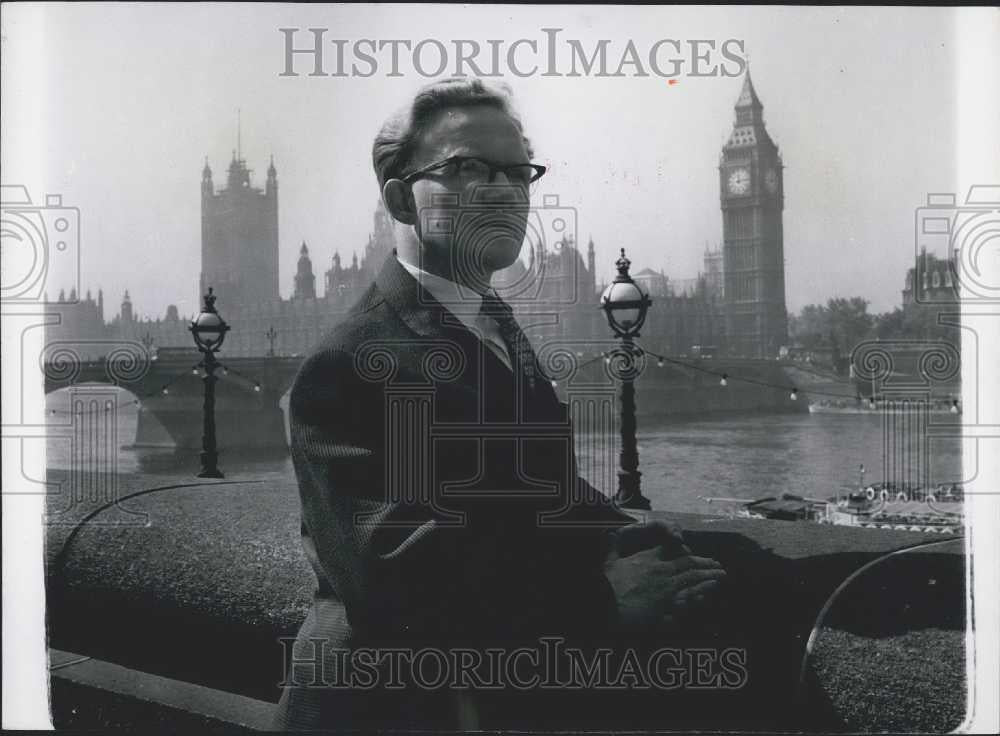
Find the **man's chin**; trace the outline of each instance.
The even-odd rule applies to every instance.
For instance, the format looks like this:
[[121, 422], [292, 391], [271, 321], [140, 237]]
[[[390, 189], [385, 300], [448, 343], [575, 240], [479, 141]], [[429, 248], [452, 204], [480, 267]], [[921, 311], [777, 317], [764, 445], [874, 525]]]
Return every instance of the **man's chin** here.
[[516, 242], [511, 239], [504, 242], [493, 242], [484, 254], [484, 264], [489, 271], [497, 271], [508, 267], [515, 263], [519, 257], [523, 241]]
[[453, 268], [456, 274], [465, 274], [467, 279], [479, 280], [485, 278], [487, 284], [492, 274], [513, 265], [519, 258], [524, 238], [522, 234], [519, 240], [514, 237], [495, 236], [477, 247], [471, 246], [459, 247], [452, 252], [453, 259]]

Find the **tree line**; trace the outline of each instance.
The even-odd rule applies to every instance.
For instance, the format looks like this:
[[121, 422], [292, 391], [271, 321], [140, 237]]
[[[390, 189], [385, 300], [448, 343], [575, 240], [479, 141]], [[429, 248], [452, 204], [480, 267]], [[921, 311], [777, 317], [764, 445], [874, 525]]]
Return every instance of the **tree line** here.
[[789, 314], [789, 335], [794, 346], [805, 352], [829, 353], [831, 363], [835, 366], [849, 359], [854, 347], [864, 341], [874, 339], [906, 339], [950, 342], [957, 345], [959, 338], [958, 328], [952, 324], [942, 323], [942, 317], [950, 322], [957, 322], [958, 305], [927, 304], [909, 303], [885, 313], [873, 314], [869, 312], [869, 302], [861, 297], [830, 298], [825, 305], [817, 304], [806, 305], [797, 315]]

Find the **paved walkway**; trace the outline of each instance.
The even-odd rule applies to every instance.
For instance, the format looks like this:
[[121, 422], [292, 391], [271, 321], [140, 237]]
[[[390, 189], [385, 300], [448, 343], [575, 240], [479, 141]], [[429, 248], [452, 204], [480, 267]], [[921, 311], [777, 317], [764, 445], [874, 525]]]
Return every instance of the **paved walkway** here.
[[[274, 702], [281, 673], [282, 650], [277, 637], [295, 635], [311, 602], [316, 581], [301, 549], [298, 490], [293, 477], [281, 471], [206, 481], [187, 474], [119, 475], [116, 495], [83, 489], [73, 504], [67, 475], [53, 472], [49, 480], [66, 482], [61, 491], [49, 494], [48, 560], [50, 645], [164, 676]], [[768, 714], [790, 699], [806, 643], [817, 615], [837, 586], [862, 566], [894, 550], [941, 539], [923, 534], [785, 522], [668, 514], [685, 528], [689, 545], [699, 554], [718, 558], [727, 569], [727, 604], [717, 612], [726, 637], [749, 649], [754, 675], [742, 707]], [[964, 586], [962, 542], [948, 553], [957, 566], [942, 558], [933, 591], [943, 610], [962, 606]], [[947, 658], [949, 672], [964, 677], [953, 621], [940, 626], [949, 632], [929, 642], [949, 652], [919, 652], [922, 657]], [[878, 632], [890, 647], [912, 645], [908, 628]], [[821, 664], [817, 668], [827, 693], [839, 677]], [[914, 578], [914, 602], [925, 599], [927, 580]], [[856, 669], [827, 658], [827, 663], [850, 679]], [[866, 620], [872, 623], [887, 619], [875, 604]], [[871, 635], [835, 624], [835, 630], [863, 637]], [[843, 706], [832, 698], [828, 706], [843, 713]], [[869, 677], [861, 689], [874, 686]]]

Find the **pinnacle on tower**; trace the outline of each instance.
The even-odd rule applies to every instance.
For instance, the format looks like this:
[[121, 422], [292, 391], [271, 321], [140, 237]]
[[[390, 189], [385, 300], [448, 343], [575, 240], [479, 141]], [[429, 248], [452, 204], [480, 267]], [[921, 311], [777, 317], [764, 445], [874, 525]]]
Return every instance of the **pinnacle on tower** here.
[[769, 144], [773, 143], [766, 131], [763, 115], [763, 106], [753, 85], [748, 67], [745, 75], [741, 92], [735, 104], [735, 123], [733, 131], [727, 144], [732, 147], [750, 147], [762, 142]]
[[751, 107], [762, 108], [762, 104], [757, 95], [753, 85], [748, 65], [747, 70], [745, 75], [744, 82], [740, 95], [736, 103], [736, 108], [745, 107]]
[[313, 273], [311, 260], [308, 254], [308, 248], [304, 239], [301, 246], [300, 255], [297, 266], [297, 272], [294, 279], [294, 299], [316, 299], [315, 282], [315, 277]]
[[269, 165], [267, 171], [267, 175], [265, 189], [265, 193], [272, 195], [276, 194], [278, 185], [276, 169], [274, 163], [273, 153], [270, 157]]

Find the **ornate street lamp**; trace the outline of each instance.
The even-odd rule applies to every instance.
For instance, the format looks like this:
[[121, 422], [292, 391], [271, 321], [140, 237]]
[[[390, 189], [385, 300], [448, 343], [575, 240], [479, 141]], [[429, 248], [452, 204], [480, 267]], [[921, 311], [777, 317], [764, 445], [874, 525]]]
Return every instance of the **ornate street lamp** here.
[[611, 357], [616, 360], [616, 373], [620, 379], [621, 437], [620, 468], [618, 472], [618, 489], [615, 500], [619, 507], [646, 510], [651, 509], [651, 502], [641, 494], [636, 433], [634, 379], [641, 371], [644, 353], [634, 342], [645, 320], [648, 308], [653, 302], [645, 290], [629, 276], [630, 262], [621, 248], [621, 257], [615, 262], [619, 273], [601, 296], [601, 306], [615, 335], [622, 341], [621, 349]]
[[269, 349], [266, 357], [275, 357], [274, 344], [278, 334], [273, 325], [264, 333], [269, 342]]
[[217, 467], [218, 456], [216, 443], [214, 410], [215, 400], [215, 384], [217, 380], [214, 373], [219, 364], [215, 357], [215, 352], [221, 348], [226, 334], [230, 327], [215, 310], [216, 298], [213, 294], [213, 290], [211, 286], [204, 298], [203, 310], [189, 326], [197, 347], [205, 355], [200, 366], [205, 368], [204, 385], [204, 403], [203, 448], [201, 455], [202, 470], [197, 477], [210, 478], [224, 478], [223, 474]]
[[154, 340], [148, 331], [142, 336], [141, 342], [147, 354], [153, 362], [158, 359], [153, 349], [154, 344]]

